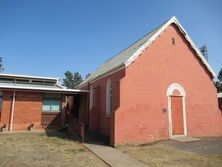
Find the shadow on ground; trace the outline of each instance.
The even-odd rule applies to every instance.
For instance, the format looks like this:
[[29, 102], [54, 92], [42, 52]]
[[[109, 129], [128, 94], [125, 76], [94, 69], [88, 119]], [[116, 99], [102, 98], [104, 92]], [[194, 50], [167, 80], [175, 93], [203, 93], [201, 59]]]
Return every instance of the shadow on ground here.
[[79, 142], [79, 140], [78, 136], [70, 136], [67, 129], [59, 129], [55, 130], [49, 129], [50, 130], [45, 130], [45, 133], [47, 137], [52, 137], [62, 139], [71, 140], [77, 142]]

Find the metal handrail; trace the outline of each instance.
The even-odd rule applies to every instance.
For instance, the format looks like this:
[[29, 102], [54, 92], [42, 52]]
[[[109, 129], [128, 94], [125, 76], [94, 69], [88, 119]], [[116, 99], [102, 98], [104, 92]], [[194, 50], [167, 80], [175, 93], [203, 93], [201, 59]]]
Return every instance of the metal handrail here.
[[69, 122], [69, 126], [74, 132], [75, 130], [75, 133], [81, 137], [81, 142], [84, 143], [84, 127], [85, 127], [84, 123], [83, 123], [78, 119], [74, 116], [70, 114], [69, 116], [70, 120]]

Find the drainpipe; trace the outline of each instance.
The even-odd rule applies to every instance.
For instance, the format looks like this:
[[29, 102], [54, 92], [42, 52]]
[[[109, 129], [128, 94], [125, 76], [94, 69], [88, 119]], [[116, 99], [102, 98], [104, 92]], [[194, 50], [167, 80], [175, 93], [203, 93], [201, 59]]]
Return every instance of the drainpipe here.
[[12, 106], [11, 111], [10, 124], [9, 131], [12, 131], [12, 127], [13, 123], [14, 115], [15, 101], [15, 98], [16, 92], [14, 89], [13, 95]]

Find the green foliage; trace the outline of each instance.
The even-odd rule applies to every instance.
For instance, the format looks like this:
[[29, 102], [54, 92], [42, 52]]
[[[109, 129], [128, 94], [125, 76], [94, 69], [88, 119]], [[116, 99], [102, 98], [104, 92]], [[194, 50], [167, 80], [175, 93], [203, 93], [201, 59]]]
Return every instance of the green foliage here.
[[0, 73], [4, 71], [3, 62], [2, 57], [0, 57]]
[[66, 78], [64, 79], [63, 80], [63, 85], [66, 86], [66, 87], [71, 89], [76, 88], [76, 86], [80, 84], [83, 80], [80, 73], [79, 72], [75, 72], [73, 73], [69, 71], [66, 71], [64, 74]]
[[221, 83], [222, 82], [222, 67], [218, 75], [218, 79]]
[[90, 75], [90, 73], [88, 73], [87, 75], [86, 73], [85, 79], [87, 79]]
[[218, 74], [218, 78], [217, 76], [218, 81], [215, 82], [215, 86], [216, 86], [218, 92], [222, 92], [222, 67], [219, 73]]
[[200, 51], [207, 61], [208, 61], [208, 56], [207, 45], [206, 44], [200, 47]]

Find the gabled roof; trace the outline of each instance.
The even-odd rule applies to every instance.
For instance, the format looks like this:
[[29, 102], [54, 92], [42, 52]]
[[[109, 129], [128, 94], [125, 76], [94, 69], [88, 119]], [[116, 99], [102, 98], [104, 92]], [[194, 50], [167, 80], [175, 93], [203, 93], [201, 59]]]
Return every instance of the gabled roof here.
[[197, 55], [208, 70], [212, 75], [214, 78], [216, 75], [215, 73], [208, 63], [199, 50], [195, 45], [182, 26], [176, 18], [175, 16], [169, 20], [164, 23], [149, 33], [142, 38], [137, 41], [126, 49], [121, 52], [115, 56], [108, 60], [103, 64], [93, 73], [85, 80], [78, 86], [80, 86], [92, 81], [104, 75], [122, 67], [126, 68], [127, 67], [140, 56], [144, 49], [150, 46], [155, 39], [170, 25], [173, 23], [177, 25], [179, 29], [184, 35], [186, 39], [190, 44], [191, 46], [195, 51]]

